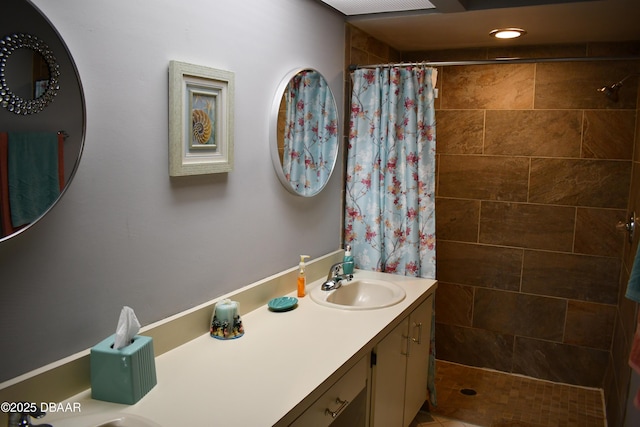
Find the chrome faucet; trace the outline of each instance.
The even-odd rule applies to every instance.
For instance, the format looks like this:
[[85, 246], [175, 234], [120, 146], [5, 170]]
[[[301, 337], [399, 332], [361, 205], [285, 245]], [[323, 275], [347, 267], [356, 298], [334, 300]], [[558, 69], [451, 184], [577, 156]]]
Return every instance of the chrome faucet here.
[[339, 262], [332, 265], [329, 271], [326, 281], [322, 284], [321, 289], [324, 291], [328, 291], [332, 290], [337, 289], [342, 285], [342, 280], [346, 280], [348, 281], [353, 278], [353, 274], [340, 274], [341, 267], [345, 264], [353, 264], [353, 261], [342, 261], [344, 262]]
[[24, 403], [24, 410], [17, 412], [10, 412], [8, 419], [8, 427], [53, 427], [49, 424], [31, 424], [31, 417], [40, 418], [44, 417], [46, 413], [38, 408], [37, 408], [35, 404], [31, 404], [22, 402], [17, 405]]

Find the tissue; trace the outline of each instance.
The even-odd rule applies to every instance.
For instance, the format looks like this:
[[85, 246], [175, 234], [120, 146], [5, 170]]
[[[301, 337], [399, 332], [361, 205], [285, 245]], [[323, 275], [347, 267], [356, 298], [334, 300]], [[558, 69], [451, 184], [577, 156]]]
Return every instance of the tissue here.
[[132, 343], [134, 336], [139, 332], [140, 324], [133, 310], [129, 306], [124, 306], [120, 314], [115, 336], [114, 349], [118, 350]]

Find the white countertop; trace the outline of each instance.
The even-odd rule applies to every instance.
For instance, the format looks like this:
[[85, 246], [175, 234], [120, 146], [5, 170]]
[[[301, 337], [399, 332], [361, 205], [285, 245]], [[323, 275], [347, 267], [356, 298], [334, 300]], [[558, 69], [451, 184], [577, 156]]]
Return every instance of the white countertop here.
[[[435, 291], [435, 281], [366, 271], [356, 270], [355, 278], [376, 278], [391, 281], [405, 289], [406, 298], [396, 305], [381, 309], [352, 311], [335, 309], [316, 304], [308, 295], [310, 289], [321, 284], [322, 280], [308, 284], [307, 297], [299, 298], [298, 307], [288, 312], [271, 312], [265, 305], [245, 315], [241, 312], [245, 334], [237, 339], [224, 341], [211, 338], [207, 333], [156, 358], [157, 385], [135, 405], [125, 405], [93, 400], [89, 389], [64, 402], [80, 403], [82, 414], [50, 413], [42, 421], [56, 425], [55, 421], [64, 418], [96, 414], [109, 411], [142, 416], [163, 426], [196, 425], [255, 427], [276, 425], [280, 422], [288, 424], [309, 404], [363, 356], [370, 352], [374, 345], [429, 295]], [[306, 399], [305, 405], [297, 406]]]

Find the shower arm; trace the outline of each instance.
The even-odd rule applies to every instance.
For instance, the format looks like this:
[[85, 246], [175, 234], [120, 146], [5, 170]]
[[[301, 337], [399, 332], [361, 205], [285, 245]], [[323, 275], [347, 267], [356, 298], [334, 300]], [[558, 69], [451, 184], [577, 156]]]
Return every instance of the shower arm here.
[[623, 82], [631, 77], [640, 75], [640, 72], [635, 72], [637, 73], [633, 73], [629, 74], [622, 79], [618, 82], [617, 81], [616, 85], [622, 85]]
[[631, 73], [626, 76], [617, 82], [607, 87], [610, 88], [617, 88], [623, 85], [624, 84], [622, 83], [631, 77], [640, 75], [640, 72], [634, 72], [636, 73]]

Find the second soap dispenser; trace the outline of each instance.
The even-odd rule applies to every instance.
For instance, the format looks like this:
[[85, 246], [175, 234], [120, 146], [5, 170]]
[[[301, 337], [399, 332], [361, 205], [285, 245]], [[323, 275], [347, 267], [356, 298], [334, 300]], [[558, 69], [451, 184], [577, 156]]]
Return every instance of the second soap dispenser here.
[[343, 270], [344, 274], [353, 274], [354, 266], [354, 259], [351, 253], [351, 247], [348, 243], [345, 247], [345, 251], [343, 261], [344, 262], [343, 266]]
[[300, 255], [300, 259], [298, 275], [297, 282], [297, 297], [304, 297], [306, 294], [306, 280], [305, 263], [305, 259], [310, 258], [310, 256], [306, 255]]

